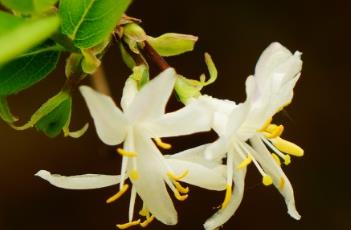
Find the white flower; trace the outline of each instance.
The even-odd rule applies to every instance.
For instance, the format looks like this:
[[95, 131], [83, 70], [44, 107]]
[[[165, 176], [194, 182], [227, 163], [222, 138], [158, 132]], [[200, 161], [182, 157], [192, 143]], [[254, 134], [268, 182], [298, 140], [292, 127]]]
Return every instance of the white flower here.
[[[107, 145], [117, 145], [124, 142], [123, 149], [118, 147], [117, 152], [123, 156], [120, 176], [88, 175], [70, 177], [64, 177], [51, 174], [45, 171], [40, 171], [37, 175], [47, 180], [58, 187], [73, 189], [85, 189], [105, 187], [119, 183], [119, 192], [107, 200], [109, 204], [120, 197], [130, 187], [125, 181], [128, 177], [132, 184], [128, 223], [117, 226], [121, 229], [136, 225], [146, 226], [154, 217], [165, 224], [172, 225], [177, 224], [177, 214], [166, 188], [165, 183], [169, 186], [178, 200], [185, 200], [189, 189], [182, 186], [178, 181], [183, 181], [200, 186], [218, 190], [223, 189], [223, 178], [217, 170], [223, 170], [223, 167], [218, 167], [214, 170], [210, 170], [204, 166], [172, 157], [168, 161], [164, 158], [152, 140], [152, 137], [161, 148], [171, 148], [169, 144], [163, 143], [160, 138], [189, 134], [210, 130], [211, 114], [207, 114], [199, 103], [194, 102], [175, 112], [165, 114], [165, 106], [173, 90], [176, 77], [175, 71], [169, 68], [148, 83], [138, 92], [136, 82], [131, 78], [126, 81], [121, 102], [122, 111], [116, 106], [111, 98], [96, 92], [87, 86], [79, 87], [95, 123], [97, 133], [100, 139]], [[147, 218], [142, 223], [139, 219], [133, 222], [134, 208], [137, 193], [143, 201], [144, 207], [141, 215]], [[204, 182], [200, 175], [209, 180]]]
[[[209, 159], [220, 159], [226, 156], [227, 160], [227, 186], [226, 195], [221, 209], [215, 215], [208, 219], [204, 225], [205, 229], [214, 229], [223, 224], [235, 213], [241, 202], [244, 190], [244, 180], [246, 172], [246, 166], [253, 162], [263, 177], [262, 181], [264, 185], [269, 185], [273, 183], [284, 197], [288, 208], [288, 213], [296, 219], [300, 219], [300, 215], [296, 211], [292, 186], [280, 167], [280, 161], [279, 157], [283, 158], [285, 164], [290, 164], [290, 155], [299, 156], [303, 156], [303, 150], [296, 145], [279, 137], [283, 131], [283, 126], [271, 124], [272, 118], [274, 114], [280, 111], [283, 107], [291, 102], [293, 94], [293, 89], [297, 80], [299, 79], [302, 63], [299, 52], [292, 54], [284, 47], [278, 43], [272, 43], [262, 54], [256, 66], [255, 75], [248, 77], [246, 84], [247, 100], [243, 103], [233, 107], [232, 112], [222, 120], [222, 129], [218, 131], [219, 139], [208, 147], [205, 152], [205, 156]], [[270, 153], [266, 145], [275, 153]], [[232, 191], [232, 183], [236, 184]], [[251, 147], [246, 141], [250, 140]]]

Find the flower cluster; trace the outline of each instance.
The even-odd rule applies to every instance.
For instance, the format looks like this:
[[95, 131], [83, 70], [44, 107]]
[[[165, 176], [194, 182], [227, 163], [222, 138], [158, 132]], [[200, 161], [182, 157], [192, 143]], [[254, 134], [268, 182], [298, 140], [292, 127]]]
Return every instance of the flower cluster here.
[[[171, 190], [177, 200], [184, 201], [188, 198], [189, 188], [183, 185], [185, 183], [206, 189], [220, 191], [225, 190], [225, 197], [220, 209], [204, 223], [204, 229], [215, 229], [225, 223], [235, 213], [241, 202], [244, 191], [244, 184], [247, 166], [252, 162], [262, 176], [262, 183], [267, 186], [273, 184], [284, 197], [289, 214], [296, 219], [301, 219], [296, 209], [292, 186], [281, 168], [281, 164], [289, 165], [291, 156], [301, 157], [304, 153], [302, 149], [295, 144], [281, 138], [284, 129], [283, 125], [272, 124], [272, 117], [292, 100], [294, 86], [299, 78], [302, 65], [299, 52], [293, 53], [278, 43], [272, 43], [262, 54], [257, 63], [254, 74], [246, 79], [246, 100], [242, 103], [219, 99], [206, 95], [195, 94], [190, 97], [181, 97], [186, 105], [177, 111], [166, 113], [165, 107], [176, 85], [177, 79], [183, 78], [172, 68], [168, 68], [152, 80], [142, 85], [133, 77], [129, 77], [125, 84], [121, 101], [121, 110], [110, 97], [99, 93], [87, 86], [81, 86], [80, 90], [93, 118], [98, 136], [107, 145], [116, 146], [123, 143], [123, 147], [118, 147], [115, 151], [123, 157], [119, 176], [90, 174], [66, 177], [42, 170], [35, 174], [55, 186], [67, 189], [95, 189], [115, 185], [119, 186], [118, 192], [105, 201], [110, 203], [118, 199], [130, 188], [131, 192], [128, 223], [116, 225], [121, 229], [139, 225], [145, 228], [154, 218], [167, 225], [175, 225], [177, 221], [177, 214], [167, 188]], [[218, 140], [182, 152], [169, 155], [162, 155], [161, 149], [170, 149], [171, 145], [162, 141], [163, 137], [174, 137], [212, 130], [218, 134]], [[138, 213], [139, 217], [135, 218], [136, 214], [134, 208], [137, 194], [143, 202], [143, 208]]]

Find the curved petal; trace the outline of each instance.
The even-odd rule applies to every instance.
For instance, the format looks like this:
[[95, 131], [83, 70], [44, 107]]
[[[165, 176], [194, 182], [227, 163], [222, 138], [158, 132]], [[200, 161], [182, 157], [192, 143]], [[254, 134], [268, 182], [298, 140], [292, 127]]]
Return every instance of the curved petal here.
[[63, 176], [56, 174], [52, 174], [45, 170], [39, 170], [35, 175], [47, 181], [51, 184], [57, 187], [65, 189], [79, 190], [92, 189], [96, 189], [110, 186], [118, 184], [120, 181], [120, 176], [110, 175], [88, 174], [81, 175], [75, 176]]
[[233, 216], [240, 205], [243, 197], [244, 192], [245, 182], [246, 168], [240, 169], [238, 169], [238, 165], [240, 164], [241, 160], [240, 156], [239, 155], [234, 153], [233, 155], [234, 165], [234, 169], [233, 176], [234, 186], [231, 198], [226, 208], [220, 210], [211, 217], [205, 222], [204, 227], [207, 230], [211, 230], [215, 229], [219, 227], [225, 223]]
[[273, 42], [263, 51], [259, 58], [255, 68], [255, 77], [258, 82], [259, 87], [260, 86], [265, 86], [269, 79], [266, 78], [272, 78], [271, 74], [274, 69], [279, 65], [285, 61], [290, 57], [292, 56], [292, 53], [286, 48], [279, 43], [277, 42]]
[[135, 80], [129, 77], [126, 81], [124, 86], [121, 101], [121, 106], [124, 112], [125, 111], [128, 110], [127, 109], [133, 101], [138, 92], [138, 89], [137, 84]]
[[176, 71], [172, 68], [168, 68], [144, 86], [135, 97], [133, 101], [130, 105], [125, 112], [126, 116], [132, 121], [140, 120], [144, 120], [158, 117], [164, 114], [166, 105], [169, 98], [173, 90], [176, 78]]
[[119, 144], [125, 139], [126, 133], [128, 123], [123, 114], [120, 110], [115, 104], [111, 98], [105, 95], [101, 94], [86, 86], [82, 86], [79, 88], [85, 100], [91, 115], [93, 118], [98, 136], [105, 144], [110, 145], [115, 145]]
[[225, 138], [219, 137], [216, 141], [208, 145], [208, 146], [205, 150], [205, 151], [204, 155], [207, 160], [219, 160], [223, 158], [229, 149], [227, 141]]
[[[255, 151], [252, 151], [252, 153], [255, 158], [260, 164], [267, 174], [271, 176], [273, 180], [273, 183], [278, 190], [284, 198], [287, 206], [289, 215], [295, 219], [299, 220], [301, 217], [297, 211], [295, 205], [294, 194], [292, 186], [290, 182], [279, 165], [276, 162], [271, 155], [262, 141], [257, 136], [250, 139], [250, 141]], [[282, 179], [283, 181], [283, 187], [282, 184]]]
[[189, 173], [181, 181], [203, 188], [211, 190], [221, 191], [226, 189], [226, 178], [225, 176], [226, 168], [224, 165], [213, 168], [209, 168], [197, 163], [193, 163], [193, 162], [174, 159], [167, 159], [166, 162], [174, 172], [177, 175], [179, 175], [185, 171], [188, 170]]
[[167, 157], [173, 159], [184, 161], [187, 161], [197, 163], [209, 168], [213, 168], [218, 166], [223, 163], [221, 159], [213, 160], [207, 160], [205, 157], [205, 151], [209, 146], [211, 144], [205, 144], [200, 146], [199, 146], [189, 149], [183, 151], [172, 155], [168, 155]]
[[163, 157], [152, 141], [139, 133], [135, 130], [135, 147], [138, 154], [137, 159], [137, 166], [139, 173], [139, 178], [133, 181], [133, 185], [135, 186], [137, 192], [149, 210], [158, 220], [167, 225], [175, 225], [177, 222], [177, 213], [173, 205], [173, 203], [167, 191], [163, 177], [166, 175], [167, 169]]
[[150, 133], [152, 137], [169, 137], [192, 134], [199, 132], [208, 131], [211, 129], [212, 119], [212, 114], [208, 112], [206, 108], [205, 109], [201, 103], [202, 102], [194, 101], [182, 108], [174, 112], [168, 113], [155, 120], [145, 123], [145, 127]]

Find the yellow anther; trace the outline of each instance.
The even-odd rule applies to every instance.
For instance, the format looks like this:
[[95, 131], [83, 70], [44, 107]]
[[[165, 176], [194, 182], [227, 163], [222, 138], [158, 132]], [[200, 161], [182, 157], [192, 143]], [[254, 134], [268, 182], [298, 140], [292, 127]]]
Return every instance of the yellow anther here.
[[108, 199], [107, 198], [106, 203], [110, 203], [113, 202], [119, 198], [128, 190], [129, 186], [128, 184], [124, 184], [122, 188], [123, 189], [121, 189], [114, 195]]
[[143, 210], [142, 208], [139, 212], [139, 215], [146, 217], [149, 213], [148, 210], [143, 208]]
[[120, 155], [128, 157], [136, 157], [137, 155], [137, 153], [136, 152], [128, 151], [125, 150], [121, 148], [118, 148], [117, 151]]
[[173, 183], [178, 191], [181, 193], [185, 194], [189, 193], [189, 187], [183, 187], [179, 182], [175, 181]]
[[120, 229], [125, 229], [130, 228], [130, 227], [139, 225], [141, 222], [141, 221], [139, 218], [138, 220], [129, 222], [124, 224], [117, 224], [116, 226]]
[[161, 139], [162, 138], [154, 138], [154, 140], [159, 147], [167, 150], [170, 149], [171, 149], [172, 145], [171, 147], [171, 144], [163, 142]]
[[222, 209], [226, 208], [229, 203], [230, 200], [232, 195], [232, 186], [229, 184], [227, 184], [226, 187], [226, 191], [225, 198], [223, 202], [221, 207]]
[[182, 174], [178, 175], [178, 176], [173, 173], [174, 172], [169, 171], [167, 174], [170, 178], [177, 181], [182, 179], [188, 175], [189, 171], [190, 170], [185, 170]]
[[246, 158], [239, 164], [237, 168], [240, 169], [247, 167], [252, 161], [252, 158], [250, 154], [249, 154], [247, 158]]
[[257, 130], [261, 132], [266, 130], [269, 125], [270, 125], [272, 121], [272, 117], [271, 117], [268, 119], [267, 120], [264, 124], [261, 129]]
[[281, 163], [281, 162], [279, 157], [274, 153], [271, 154], [273, 158], [280, 167]]
[[269, 125], [267, 129], [266, 128], [266, 132], [264, 132], [265, 136], [270, 139], [273, 138], [279, 137], [283, 132], [284, 130], [284, 126], [282, 125], [276, 126], [278, 125]]
[[134, 181], [135, 181], [139, 178], [139, 174], [137, 170], [136, 169], [132, 169], [130, 173], [129, 172], [129, 177]]
[[178, 190], [177, 189], [174, 193], [174, 194], [177, 200], [178, 198], [179, 201], [183, 201], [187, 199], [188, 197], [188, 195], [187, 194], [183, 195], [180, 194]]
[[272, 178], [270, 178], [272, 177], [268, 175], [264, 175], [262, 179], [262, 183], [266, 186], [268, 186], [272, 184], [273, 182]]
[[148, 218], [144, 221], [140, 223], [140, 226], [144, 228], [148, 226], [154, 219], [154, 216], [152, 216]]
[[272, 139], [271, 140], [275, 147], [281, 151], [297, 157], [300, 157], [304, 155], [304, 150], [300, 147], [297, 145], [293, 143], [283, 139], [279, 137]]
[[286, 154], [285, 156], [284, 154], [284, 163], [285, 165], [289, 165], [291, 163], [291, 159], [290, 155]]
[[279, 188], [282, 189], [284, 188], [285, 184], [285, 180], [282, 176], [279, 183]]

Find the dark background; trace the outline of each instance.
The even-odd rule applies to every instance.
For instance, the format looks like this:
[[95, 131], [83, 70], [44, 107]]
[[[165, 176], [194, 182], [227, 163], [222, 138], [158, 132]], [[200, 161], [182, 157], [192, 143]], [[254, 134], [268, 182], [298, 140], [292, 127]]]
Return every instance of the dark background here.
[[[168, 59], [178, 72], [188, 76], [197, 77], [206, 70], [203, 60], [203, 52], [209, 51], [217, 64], [220, 76], [215, 84], [206, 88], [204, 92], [219, 98], [226, 98], [237, 101], [244, 101], [244, 82], [247, 76], [253, 73], [255, 64], [262, 50], [274, 41], [278, 41], [293, 51], [302, 51], [304, 64], [301, 78], [296, 88], [293, 103], [283, 112], [277, 116], [277, 121], [284, 123], [286, 130], [283, 136], [297, 143], [305, 149], [305, 156], [298, 159], [294, 158], [292, 164], [283, 168], [293, 184], [297, 206], [302, 216], [301, 222], [288, 217], [283, 199], [273, 187], [265, 187], [261, 184], [257, 170], [251, 165], [246, 181], [246, 190], [242, 204], [233, 218], [225, 225], [226, 229], [351, 229], [349, 161], [351, 157], [349, 134], [350, 89], [351, 1], [326, 1], [308, 0], [283, 1], [255, 0], [227, 1], [181, 0], [175, 1], [149, 0], [135, 2], [128, 11], [129, 15], [143, 19], [143, 26], [150, 36], [167, 32], [191, 33], [200, 37], [195, 52]], [[116, 229], [114, 224], [126, 222], [129, 199], [129, 194], [111, 205], [105, 205], [105, 199], [116, 192], [116, 187], [96, 190], [72, 191], [59, 189], [33, 176], [39, 169], [46, 169], [52, 172], [68, 175], [91, 173], [119, 174], [120, 160], [111, 147], [102, 144], [97, 137], [92, 126], [86, 135], [77, 140], [63, 137], [50, 139], [32, 129], [18, 133], [1, 122], [0, 130], [0, 230], [33, 229], [37, 230], [80, 229]], [[192, 188], [187, 202], [176, 202], [179, 213], [179, 224], [174, 227], [167, 227], [156, 221], [150, 225], [149, 229], [202, 229], [203, 222], [216, 211], [212, 208], [222, 203], [224, 192], [210, 192]], [[60, 88], [64, 80], [62, 63], [59, 70], [36, 86], [9, 99], [13, 110], [24, 122], [37, 107]], [[119, 100], [124, 79], [130, 73], [122, 63], [116, 46], [112, 46], [104, 60], [104, 65], [115, 99]], [[174, 151], [197, 145], [213, 139], [213, 135], [198, 135], [167, 140], [175, 146]], [[77, 128], [91, 120], [81, 97], [78, 93], [74, 98], [73, 128]]]

